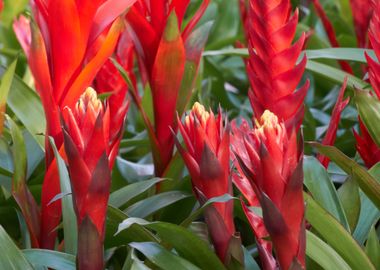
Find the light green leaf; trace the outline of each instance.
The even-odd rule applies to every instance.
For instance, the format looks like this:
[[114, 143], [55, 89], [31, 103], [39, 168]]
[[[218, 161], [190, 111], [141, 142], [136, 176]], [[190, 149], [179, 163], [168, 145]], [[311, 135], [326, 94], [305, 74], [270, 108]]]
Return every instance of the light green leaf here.
[[379, 240], [377, 235], [376, 230], [374, 226], [372, 226], [372, 227], [369, 234], [365, 248], [365, 251], [368, 256], [369, 257], [376, 268], [376, 269], [380, 269], [380, 245]]
[[71, 187], [69, 175], [67, 168], [64, 161], [60, 155], [57, 149], [53, 138], [49, 136], [49, 141], [53, 149], [56, 160], [59, 173], [61, 193], [68, 195], [61, 197], [62, 205], [62, 209], [63, 225], [65, 244], [65, 252], [76, 255], [77, 250], [78, 235], [77, 226], [77, 219], [74, 210], [73, 204]]
[[355, 90], [355, 100], [359, 114], [361, 119], [365, 125], [372, 138], [379, 147], [380, 145], [380, 124], [379, 126], [380, 118], [380, 102], [376, 97], [369, 95], [369, 91]]
[[331, 214], [349, 231], [350, 229], [346, 216], [340, 201], [333, 183], [324, 167], [321, 164], [315, 157], [305, 156], [304, 159], [304, 183], [308, 190], [312, 195], [315, 200], [326, 210]]
[[40, 266], [51, 268], [57, 270], [75, 270], [76, 268], [75, 260], [75, 256], [65, 253], [50, 250], [36, 249], [28, 249], [23, 251], [24, 255], [33, 266], [38, 267], [42, 267]]
[[373, 177], [362, 167], [339, 150], [337, 148], [330, 146], [325, 146], [321, 144], [317, 143], [309, 143], [314, 147], [322, 154], [326, 156], [335, 163], [343, 170], [348, 174], [354, 177], [357, 182], [359, 186], [364, 192], [379, 209], [380, 207], [380, 183]]
[[306, 234], [307, 239], [306, 248], [306, 255], [311, 259], [322, 267], [322, 269], [329, 270], [350, 270], [351, 268], [342, 258], [336, 251], [310, 231], [307, 231]]
[[1, 79], [0, 90], [0, 135], [2, 134], [5, 117], [6, 109], [6, 103], [8, 96], [9, 91], [11, 87], [12, 82], [16, 67], [17, 63], [17, 58], [9, 67], [5, 72], [2, 77]]
[[[360, 191], [361, 207], [360, 213], [359, 220], [353, 235], [358, 242], [363, 245], [366, 239], [373, 224], [375, 224], [380, 218], [380, 211], [370, 200], [364, 193]], [[379, 182], [380, 180], [380, 162], [378, 164], [372, 167], [368, 172]]]
[[306, 219], [325, 241], [330, 246], [341, 256], [352, 269], [357, 270], [361, 270], [366, 269], [371, 270], [375, 270], [375, 268], [367, 256], [359, 245], [337, 220], [313, 200], [311, 196], [304, 192], [304, 196], [306, 203]]
[[0, 264], [2, 269], [11, 270], [32, 270], [34, 269], [27, 260], [23, 254], [18, 248], [13, 241], [8, 235], [2, 226], [0, 224], [0, 250], [1, 248], [0, 257]]

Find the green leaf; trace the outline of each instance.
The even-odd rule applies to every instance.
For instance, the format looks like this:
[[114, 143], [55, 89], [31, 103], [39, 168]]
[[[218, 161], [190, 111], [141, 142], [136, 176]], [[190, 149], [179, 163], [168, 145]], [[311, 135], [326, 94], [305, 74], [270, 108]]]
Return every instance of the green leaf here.
[[[11, 89], [8, 96], [7, 104], [13, 112], [39, 144], [42, 150], [44, 149], [45, 137], [40, 135], [45, 132], [46, 122], [42, 105], [40, 100], [37, 94], [30, 88], [16, 75], [13, 78]], [[0, 67], [0, 74], [4, 73], [4, 69]]]
[[212, 252], [204, 240], [202, 240], [189, 230], [181, 226], [164, 222], [153, 222], [151, 223], [145, 220], [136, 218], [130, 218], [123, 221], [119, 226], [118, 232], [128, 229], [133, 225], [138, 224], [146, 228], [152, 229], [157, 233], [161, 240], [175, 248], [179, 255], [196, 265], [202, 269], [225, 269], [225, 268], [214, 252]]
[[27, 260], [23, 254], [18, 248], [13, 241], [8, 235], [2, 226], [0, 224], [0, 250], [1, 248], [0, 257], [0, 264], [2, 269], [13, 270], [33, 270], [33, 268]]
[[[46, 267], [51, 268], [57, 270], [71, 270], [69, 269], [75, 270], [76, 268], [75, 260], [75, 256], [65, 253], [50, 250], [36, 249], [26, 249], [28, 250], [23, 250], [23, 254], [34, 267]], [[65, 243], [66, 245], [66, 240]]]
[[203, 213], [204, 210], [213, 203], [224, 203], [236, 198], [228, 194], [224, 194], [224, 195], [216, 197], [210, 199], [206, 202], [199, 208], [191, 213], [182, 223], [181, 221], [181, 226], [187, 227], [188, 226]]
[[356, 226], [359, 219], [361, 205], [359, 191], [359, 187], [356, 181], [351, 177], [349, 177], [344, 184], [340, 187], [338, 191], [339, 197], [345, 211], [350, 227], [351, 231], [354, 231]]
[[380, 145], [380, 127], [379, 123], [380, 119], [380, 101], [375, 97], [370, 95], [369, 91], [357, 90], [355, 92], [355, 100], [359, 114], [361, 119], [365, 125], [372, 138], [379, 147]]
[[4, 3], [4, 10], [2, 11], [1, 18], [2, 23], [6, 25], [10, 26], [15, 18], [25, 9], [27, 4], [28, 4], [28, 0], [19, 0], [15, 1], [11, 0], [5, 0]]
[[304, 159], [304, 183], [308, 190], [312, 195], [315, 200], [326, 210], [331, 214], [349, 231], [350, 229], [346, 216], [340, 201], [333, 183], [324, 167], [321, 164], [315, 157], [305, 156]]
[[71, 192], [71, 185], [68, 171], [64, 161], [60, 155], [57, 149], [53, 138], [49, 136], [49, 141], [53, 149], [57, 164], [59, 174], [60, 182], [61, 193], [66, 195], [61, 198], [62, 204], [62, 209], [63, 225], [65, 244], [65, 252], [76, 255], [77, 249], [78, 236], [77, 223], [77, 219], [74, 210], [73, 202]]
[[[373, 224], [375, 224], [380, 218], [380, 211], [370, 200], [364, 193], [360, 191], [361, 207], [360, 213], [359, 220], [353, 235], [358, 242], [363, 245], [366, 239]], [[379, 182], [380, 178], [380, 162], [378, 164], [372, 167], [368, 172]]]
[[354, 177], [357, 182], [359, 186], [364, 192], [379, 209], [380, 207], [380, 183], [373, 177], [362, 167], [339, 150], [337, 148], [330, 146], [325, 146], [321, 144], [317, 143], [309, 143], [314, 147], [322, 154], [326, 156], [335, 163], [348, 174]]
[[145, 265], [138, 257], [135, 253], [135, 249], [131, 248], [129, 253], [123, 266], [122, 270], [149, 270], [150, 268], [146, 266]]
[[111, 194], [109, 200], [109, 204], [117, 208], [118, 208], [125, 204], [132, 199], [136, 197], [149, 189], [165, 179], [159, 178], [152, 178], [154, 179], [139, 182], [128, 185], [118, 190], [117, 190]]
[[118, 231], [121, 232], [135, 224], [154, 230], [157, 233], [161, 240], [168, 244], [176, 250], [180, 256], [188, 260], [202, 269], [217, 269], [223, 270], [225, 268], [214, 252], [212, 252], [208, 245], [191, 231], [181, 226], [169, 223], [161, 222], [153, 222], [151, 223], [145, 220], [136, 218], [130, 218], [123, 221], [120, 225]]
[[260, 270], [260, 268], [256, 261], [254, 260], [252, 256], [249, 252], [245, 247], [243, 247], [244, 257], [244, 264], [245, 268], [243, 269], [250, 270]]
[[[143, 227], [136, 224], [125, 230], [118, 232], [119, 224], [125, 220], [129, 218], [127, 215], [120, 210], [112, 206], [108, 206], [107, 213], [106, 231], [105, 244], [106, 247], [112, 247], [117, 246], [124, 245], [131, 242], [138, 241], [144, 242], [148, 241], [150, 242], [155, 241], [159, 240], [148, 230]], [[117, 234], [117, 237], [114, 235]]]
[[308, 60], [306, 68], [307, 70], [320, 75], [332, 82], [338, 83], [339, 84], [343, 84], [345, 77], [348, 77], [348, 81], [347, 84], [348, 88], [354, 89], [356, 87], [364, 89], [369, 85], [367, 83], [354, 76], [340, 70], [340, 69], [332, 67], [328, 65], [320, 63], [310, 60]]
[[1, 79], [0, 90], [0, 135], [2, 134], [5, 117], [6, 109], [6, 103], [8, 96], [9, 91], [11, 87], [12, 82], [16, 67], [17, 63], [17, 58], [9, 67], [5, 72], [2, 77]]
[[379, 240], [377, 235], [376, 230], [374, 226], [372, 226], [372, 227], [369, 234], [365, 248], [365, 251], [368, 256], [369, 257], [376, 268], [376, 269], [380, 269], [380, 245]]
[[127, 208], [125, 211], [128, 216], [144, 218], [167, 206], [184, 199], [192, 195], [179, 191], [170, 191], [158, 194], [138, 202]]
[[12, 148], [13, 158], [13, 165], [14, 167], [12, 181], [12, 188], [13, 192], [17, 193], [22, 192], [22, 190], [26, 185], [27, 160], [26, 146], [25, 145], [23, 136], [21, 131], [14, 121], [8, 116], [6, 116], [13, 142]]
[[[326, 59], [341, 60], [354, 61], [364, 63], [366, 63], [365, 53], [367, 53], [370, 57], [375, 58], [374, 50], [355, 48], [325, 48], [323, 49], [309, 50], [305, 50], [304, 52], [309, 60], [318, 59]], [[211, 50], [203, 52], [203, 56], [209, 57], [212, 56], [233, 56], [248, 57], [248, 50], [243, 48], [244, 49], [236, 48], [225, 49], [212, 51]]]
[[162, 269], [165, 270], [181, 269], [186, 270], [201, 270], [199, 268], [182, 258], [168, 251], [156, 243], [150, 242], [141, 242], [139, 243], [135, 242], [128, 244], [132, 247], [138, 250], [142, 253], [153, 263]]
[[322, 267], [322, 269], [329, 270], [338, 270], [336, 269], [342, 270], [346, 269], [348, 270], [352, 269], [342, 258], [336, 251], [310, 231], [307, 231], [306, 234], [307, 239], [306, 248], [306, 255], [311, 259]]
[[330, 246], [341, 256], [352, 269], [359, 270], [366, 269], [370, 270], [375, 268], [360, 246], [358, 244], [337, 220], [324, 209], [306, 193], [303, 194], [306, 202], [306, 219], [325, 241]]

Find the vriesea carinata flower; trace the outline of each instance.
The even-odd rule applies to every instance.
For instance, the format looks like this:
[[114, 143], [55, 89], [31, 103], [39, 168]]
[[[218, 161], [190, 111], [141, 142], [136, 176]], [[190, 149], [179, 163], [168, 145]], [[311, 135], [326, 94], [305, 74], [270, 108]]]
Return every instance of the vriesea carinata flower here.
[[[201, 104], [195, 103], [190, 113], [185, 119], [183, 125], [178, 118], [178, 125], [186, 146], [185, 150], [178, 141], [176, 145], [186, 165], [190, 174], [194, 193], [201, 204], [212, 198], [228, 194], [232, 195], [232, 183], [230, 175], [230, 134], [228, 124], [224, 125], [224, 120], [220, 111], [216, 117], [211, 110], [209, 113]], [[235, 234], [235, 228], [233, 218], [233, 201], [215, 203], [205, 211], [205, 216], [214, 246], [218, 255], [222, 261], [228, 265], [232, 256], [236, 257], [240, 248], [239, 239]]]
[[298, 145], [295, 129], [289, 134], [283, 121], [279, 121], [278, 117], [269, 111], [265, 111], [261, 117], [255, 121], [255, 127], [249, 131], [243, 125], [241, 130], [237, 129], [233, 130], [232, 136], [238, 136], [243, 137], [243, 142], [234, 142], [233, 147], [236, 158], [243, 173], [259, 201], [263, 212], [263, 220], [273, 245], [280, 269], [288, 269], [295, 266], [305, 267], [305, 230], [303, 188], [303, 170], [302, 166], [303, 154], [303, 147]]

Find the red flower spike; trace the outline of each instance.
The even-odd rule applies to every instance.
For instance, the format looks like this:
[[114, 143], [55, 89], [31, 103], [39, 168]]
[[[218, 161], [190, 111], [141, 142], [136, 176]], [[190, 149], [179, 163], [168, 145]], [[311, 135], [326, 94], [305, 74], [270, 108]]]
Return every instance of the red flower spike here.
[[[243, 195], [247, 201], [249, 207], [258, 207], [260, 204], [255, 192], [259, 191], [255, 191], [248, 178], [244, 174], [245, 170], [240, 166], [238, 159], [242, 160], [248, 167], [250, 164], [250, 159], [259, 161], [259, 157], [256, 155], [251, 155], [250, 146], [245, 143], [245, 136], [250, 133], [251, 129], [246, 121], [244, 119], [239, 127], [237, 127], [236, 122], [232, 122], [232, 131], [231, 142], [233, 153], [230, 158], [234, 161], [235, 168], [238, 170], [232, 174], [233, 182]], [[276, 261], [272, 254], [272, 243], [264, 239], [269, 237], [269, 234], [265, 227], [263, 218], [259, 216], [252, 210], [246, 206], [242, 199], [242, 207], [245, 214], [254, 233], [259, 252], [261, 264], [263, 269], [267, 270], [276, 269]], [[249, 171], [255, 172], [253, 168], [249, 167]], [[246, 146], [250, 150], [246, 151]]]
[[[91, 83], [99, 70], [113, 52], [120, 34], [123, 28], [123, 23], [119, 16], [137, 0], [98, 0], [92, 1], [88, 0], [78, 1], [71, 0], [58, 2], [50, 0], [32, 0], [31, 4], [32, 12], [36, 23], [30, 23], [23, 17], [14, 23], [15, 32], [25, 52], [35, 80], [36, 89], [40, 96], [47, 120], [46, 138], [52, 136], [58, 149], [62, 147], [63, 139], [60, 123], [59, 111], [67, 106], [73, 107], [80, 96]], [[48, 203], [60, 192], [59, 181], [56, 169], [50, 167], [54, 162], [54, 155], [47, 138], [46, 141], [46, 164], [47, 172], [44, 179], [41, 198], [41, 232], [40, 247], [53, 249], [57, 231], [51, 231], [58, 226], [61, 216], [61, 202]], [[106, 36], [103, 40], [99, 38], [101, 34]], [[97, 45], [96, 49], [92, 48], [94, 43]]]
[[380, 149], [374, 141], [370, 135], [367, 129], [359, 117], [359, 127], [361, 135], [359, 135], [354, 129], [353, 131], [356, 141], [356, 148], [358, 152], [363, 160], [368, 169], [369, 168], [370, 168], [377, 163], [380, 162]]
[[266, 109], [270, 110], [277, 114], [280, 119], [285, 121], [287, 126], [291, 127], [296, 126], [298, 131], [299, 126], [300, 128], [303, 112], [303, 108], [302, 104], [308, 89], [309, 81], [297, 91], [295, 90], [301, 79], [306, 65], [306, 55], [300, 63], [296, 63], [301, 53], [305, 38], [304, 34], [296, 43], [292, 45], [296, 30], [298, 19], [298, 10], [290, 17], [291, 7], [289, 0], [283, 0], [279, 1], [275, 0], [265, 1], [261, 0], [255, 1], [251, 0], [249, 4], [247, 28], [249, 52], [250, 56], [247, 67], [248, 76], [251, 84], [250, 98], [252, 107], [256, 116], [261, 116]]
[[181, 116], [190, 98], [197, 72], [202, 51], [210, 29], [210, 25], [206, 24], [195, 31], [193, 30], [207, 8], [209, 0], [203, 1], [199, 9], [185, 27], [181, 26], [190, 0], [175, 0], [145, 1], [139, 0], [127, 15], [127, 19], [130, 24], [132, 35], [139, 60], [142, 77], [148, 80], [152, 92], [154, 116], [154, 138], [151, 138], [155, 168], [155, 173], [158, 177], [163, 175], [171, 159], [174, 146], [174, 141], [169, 128], [170, 125], [176, 133], [177, 130], [175, 116], [176, 110]]
[[[239, 130], [236, 126], [233, 130], [233, 136], [243, 137], [244, 145], [237, 139], [232, 141], [232, 145], [238, 165], [238, 171], [246, 177], [257, 197], [263, 210], [263, 219], [266, 229], [269, 233], [281, 269], [288, 269], [295, 262], [305, 268], [305, 241], [303, 187], [303, 175], [302, 166], [303, 150], [298, 148], [297, 137], [294, 128], [290, 135], [283, 121], [279, 122], [277, 116], [266, 110], [261, 118], [255, 121], [255, 127], [248, 131], [245, 123]], [[270, 249], [265, 242], [261, 241], [265, 231], [260, 226], [260, 220], [251, 213], [246, 211], [247, 217], [250, 221], [262, 250], [261, 257], [265, 265], [274, 266], [270, 256]]]
[[[178, 125], [186, 146], [185, 150], [176, 139], [176, 144], [179, 151], [182, 156], [192, 178], [193, 191], [198, 199], [202, 204], [209, 199], [226, 194], [232, 195], [232, 184], [230, 176], [230, 166], [229, 161], [230, 149], [229, 151], [230, 137], [228, 126], [223, 127], [223, 120], [220, 112], [216, 117], [211, 111], [207, 112], [201, 104], [195, 103], [190, 114], [185, 119], [183, 125], [178, 118]], [[207, 210], [205, 214], [213, 243], [217, 253], [222, 261], [228, 264], [231, 254], [228, 254], [229, 248], [235, 233], [235, 227], [233, 221], [233, 202], [229, 201], [225, 203], [214, 203], [211, 209]]]
[[[103, 269], [103, 248], [102, 244], [104, 239], [106, 213], [110, 187], [111, 183], [111, 173], [113, 158], [111, 149], [120, 142], [120, 136], [113, 140], [110, 135], [110, 110], [109, 106], [103, 104], [97, 97], [96, 91], [89, 87], [78, 101], [74, 109], [65, 106], [63, 113], [64, 127], [64, 144], [67, 157], [73, 196], [74, 206], [77, 217], [77, 221], [79, 234], [78, 247], [78, 264], [80, 269]], [[119, 123], [118, 126], [120, 132], [124, 126]], [[94, 256], [93, 260], [87, 256]]]
[[369, 26], [373, 11], [373, 1], [369, 0], [350, 0], [350, 4], [353, 17], [354, 24], [358, 45], [361, 48], [368, 48], [369, 46], [368, 37], [367, 35]]
[[[334, 145], [340, 120], [341, 114], [344, 109], [348, 104], [350, 100], [350, 98], [349, 97], [344, 100], [343, 101], [345, 91], [347, 86], [348, 77], [346, 77], [338, 95], [337, 101], [332, 112], [332, 113], [329, 125], [325, 136], [321, 143], [324, 145], [328, 145], [332, 146]], [[317, 158], [325, 168], [327, 168], [329, 164], [329, 160], [328, 158], [324, 156], [319, 154]]]
[[[361, 137], [354, 129], [354, 134], [357, 143], [356, 147], [365, 164], [369, 168], [375, 164], [380, 161], [380, 149], [371, 137], [367, 129], [359, 117], [359, 126]], [[370, 42], [371, 47], [373, 48], [376, 55], [377, 59], [380, 59], [380, 40], [378, 32], [380, 25], [380, 4], [375, 4], [373, 0], [374, 12], [371, 20], [368, 34]], [[370, 81], [377, 98], [380, 99], [380, 65], [377, 61], [373, 59], [367, 54], [365, 54], [367, 61], [369, 69], [368, 73]]]
[[[335, 31], [331, 22], [327, 16], [322, 6], [319, 1], [320, 0], [312, 0], [313, 3], [318, 15], [320, 18], [324, 27], [331, 45], [336, 48], [340, 47], [340, 45], [338, 41], [336, 36]], [[351, 67], [347, 61], [338, 61], [342, 69], [346, 72], [353, 75], [353, 71]]]

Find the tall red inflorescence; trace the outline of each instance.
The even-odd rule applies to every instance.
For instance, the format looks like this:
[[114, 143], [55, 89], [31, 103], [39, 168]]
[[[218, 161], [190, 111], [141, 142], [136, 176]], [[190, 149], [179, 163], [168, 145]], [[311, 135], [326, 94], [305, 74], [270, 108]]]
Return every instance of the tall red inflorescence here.
[[251, 90], [249, 94], [253, 110], [256, 117], [260, 117], [265, 110], [269, 110], [276, 114], [281, 121], [285, 121], [286, 125], [289, 129], [300, 127], [304, 113], [303, 102], [309, 86], [308, 80], [300, 89], [296, 90], [300, 82], [306, 66], [306, 56], [298, 63], [305, 40], [305, 35], [303, 34], [298, 41], [292, 44], [296, 33], [296, 29], [298, 21], [298, 10], [291, 16], [291, 4], [289, 0], [252, 0], [249, 2], [248, 21], [249, 19], [248, 28], [249, 56], [247, 71], [251, 86]]

